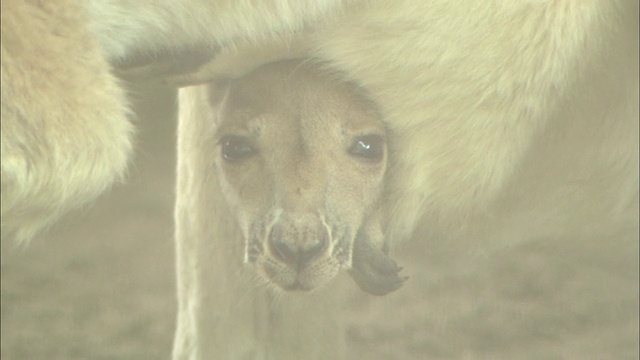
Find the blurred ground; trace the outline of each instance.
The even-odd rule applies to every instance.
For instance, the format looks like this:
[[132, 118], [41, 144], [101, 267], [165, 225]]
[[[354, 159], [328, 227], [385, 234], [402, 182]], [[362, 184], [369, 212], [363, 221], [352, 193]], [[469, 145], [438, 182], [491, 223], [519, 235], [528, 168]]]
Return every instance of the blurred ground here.
[[9, 242], [2, 242], [1, 292], [2, 310], [1, 331], [2, 335], [1, 356], [2, 360], [46, 359], [169, 359], [175, 320], [175, 289], [172, 210], [174, 195], [175, 139], [175, 100], [173, 92], [165, 88], [139, 85], [131, 87], [131, 94], [138, 116], [135, 121], [138, 127], [137, 148], [126, 184], [116, 186], [96, 202], [68, 216], [52, 230], [23, 249]]

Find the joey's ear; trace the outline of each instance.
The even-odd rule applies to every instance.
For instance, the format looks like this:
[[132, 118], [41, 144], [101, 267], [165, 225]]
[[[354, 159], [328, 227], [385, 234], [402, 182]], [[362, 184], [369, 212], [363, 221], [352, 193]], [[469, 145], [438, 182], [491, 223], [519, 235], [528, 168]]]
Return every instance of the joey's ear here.
[[361, 290], [374, 295], [385, 295], [400, 288], [408, 278], [397, 274], [402, 270], [388, 254], [388, 247], [382, 238], [382, 233], [380, 230], [377, 222], [374, 223], [370, 223], [362, 227], [355, 238], [352, 253], [352, 267], [349, 271], [349, 273]]

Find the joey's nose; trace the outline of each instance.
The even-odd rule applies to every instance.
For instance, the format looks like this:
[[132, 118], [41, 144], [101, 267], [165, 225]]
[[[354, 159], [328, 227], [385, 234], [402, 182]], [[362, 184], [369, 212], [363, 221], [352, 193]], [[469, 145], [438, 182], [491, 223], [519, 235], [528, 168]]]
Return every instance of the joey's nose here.
[[326, 249], [328, 242], [328, 237], [325, 231], [310, 231], [306, 230], [286, 232], [281, 225], [274, 225], [268, 239], [271, 253], [280, 260], [288, 264], [299, 267], [303, 267], [308, 262], [319, 255]]

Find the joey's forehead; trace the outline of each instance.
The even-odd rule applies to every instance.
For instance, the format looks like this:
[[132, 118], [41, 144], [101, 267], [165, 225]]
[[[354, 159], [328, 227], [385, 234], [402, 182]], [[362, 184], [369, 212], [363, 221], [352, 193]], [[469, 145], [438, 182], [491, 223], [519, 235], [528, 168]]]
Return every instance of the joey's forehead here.
[[357, 87], [329, 78], [325, 78], [305, 72], [293, 73], [271, 72], [266, 70], [238, 80], [231, 84], [226, 98], [224, 123], [240, 127], [252, 133], [258, 133], [273, 128], [294, 127], [303, 132], [322, 133], [326, 131], [337, 131], [344, 133], [375, 131], [380, 133], [384, 127], [372, 102]]
[[238, 135], [244, 135], [252, 137], [259, 137], [264, 134], [265, 126], [269, 126], [270, 121], [264, 114], [248, 111], [237, 111], [235, 112], [230, 112], [226, 114], [219, 128], [218, 132], [225, 133], [234, 133]]
[[321, 108], [310, 111], [293, 112], [289, 111], [272, 111], [262, 112], [251, 109], [238, 109], [234, 111], [229, 111], [221, 124], [220, 131], [225, 132], [233, 132], [257, 138], [266, 136], [275, 138], [279, 141], [285, 141], [285, 138], [297, 138], [306, 142], [328, 137], [348, 138], [352, 136], [372, 133], [385, 137], [385, 129], [382, 121], [365, 113], [343, 110]]
[[350, 131], [358, 131], [368, 128], [383, 127], [383, 123], [374, 108], [367, 102], [363, 102], [361, 98], [329, 91], [316, 91], [312, 90], [296, 92], [288, 91], [277, 92], [278, 88], [271, 91], [263, 93], [256, 91], [250, 94], [236, 92], [230, 93], [224, 110], [225, 114], [224, 122], [231, 122], [247, 128], [269, 126], [280, 126], [288, 124], [314, 128], [318, 125], [323, 124], [342, 127]]

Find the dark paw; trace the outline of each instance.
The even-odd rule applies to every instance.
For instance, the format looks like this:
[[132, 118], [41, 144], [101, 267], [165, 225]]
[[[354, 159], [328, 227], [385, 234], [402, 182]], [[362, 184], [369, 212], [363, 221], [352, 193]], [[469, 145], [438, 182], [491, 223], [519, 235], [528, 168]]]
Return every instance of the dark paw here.
[[360, 234], [355, 240], [353, 250], [352, 260], [353, 258], [352, 268], [349, 273], [361, 290], [374, 295], [385, 295], [400, 288], [408, 277], [397, 275], [402, 270], [390, 256], [381, 250], [373, 246], [367, 237]]

